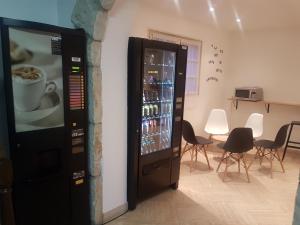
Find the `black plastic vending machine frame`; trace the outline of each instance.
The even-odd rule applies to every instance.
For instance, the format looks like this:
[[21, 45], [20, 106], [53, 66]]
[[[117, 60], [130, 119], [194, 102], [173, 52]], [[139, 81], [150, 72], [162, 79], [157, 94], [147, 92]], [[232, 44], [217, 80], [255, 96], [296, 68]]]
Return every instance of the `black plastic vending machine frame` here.
[[[131, 210], [135, 209], [137, 203], [143, 199], [153, 195], [166, 188], [171, 187], [177, 190], [180, 170], [181, 140], [182, 125], [184, 102], [187, 55], [187, 46], [140, 38], [130, 37], [128, 45], [128, 133], [127, 146], [128, 150], [127, 179], [127, 192], [128, 208]], [[141, 131], [143, 91], [144, 52], [146, 48], [170, 51], [176, 53], [175, 86], [174, 90], [172, 128], [171, 147], [162, 151], [155, 152], [145, 155], [141, 155], [140, 151], [141, 147]]]
[[[89, 195], [89, 184], [87, 168], [87, 94], [86, 46], [85, 32], [80, 29], [70, 29], [39, 23], [4, 18], [0, 18], [1, 54], [0, 61], [3, 68], [0, 68], [0, 85], [4, 92], [5, 96], [0, 96], [1, 102], [6, 104], [0, 106], [0, 113], [7, 121], [1, 121], [7, 125], [0, 127], [1, 133], [6, 134], [7, 138], [0, 139], [6, 150], [6, 157], [12, 161], [13, 171], [13, 190], [12, 194], [16, 221], [16, 225], [40, 225], [38, 221], [44, 218], [42, 225], [83, 225], [90, 224]], [[61, 38], [62, 71], [63, 77], [64, 126], [56, 128], [23, 132], [16, 132], [15, 125], [13, 97], [9, 40], [9, 28], [15, 28], [29, 30], [35, 32], [59, 34]], [[71, 81], [71, 76], [78, 76], [80, 81], [81, 107], [76, 109], [71, 107], [70, 99], [72, 98]], [[54, 157], [57, 162], [56, 170], [45, 173], [32, 163], [38, 161], [41, 154], [44, 158]], [[76, 146], [72, 143], [73, 137], [82, 137], [82, 143]], [[80, 69], [74, 74], [73, 66]]]

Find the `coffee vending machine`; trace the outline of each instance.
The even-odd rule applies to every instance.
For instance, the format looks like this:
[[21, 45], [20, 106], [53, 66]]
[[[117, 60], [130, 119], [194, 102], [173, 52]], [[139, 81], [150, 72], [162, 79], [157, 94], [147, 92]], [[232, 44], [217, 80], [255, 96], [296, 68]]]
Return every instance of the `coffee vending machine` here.
[[11, 161], [13, 174], [12, 181], [12, 203], [16, 225], [90, 225], [89, 206], [89, 195], [87, 165], [87, 133], [86, 68], [85, 55], [86, 43], [84, 30], [63, 28], [39, 23], [0, 18], [0, 149], [3, 149], [0, 155]]

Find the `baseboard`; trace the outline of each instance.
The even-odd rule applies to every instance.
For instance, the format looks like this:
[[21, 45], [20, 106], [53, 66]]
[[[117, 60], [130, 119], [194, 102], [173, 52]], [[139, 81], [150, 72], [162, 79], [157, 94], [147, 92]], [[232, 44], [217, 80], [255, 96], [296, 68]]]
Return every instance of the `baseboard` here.
[[106, 223], [114, 219], [115, 218], [116, 218], [124, 213], [128, 210], [128, 204], [126, 201], [126, 203], [115, 208], [103, 214], [103, 222]]

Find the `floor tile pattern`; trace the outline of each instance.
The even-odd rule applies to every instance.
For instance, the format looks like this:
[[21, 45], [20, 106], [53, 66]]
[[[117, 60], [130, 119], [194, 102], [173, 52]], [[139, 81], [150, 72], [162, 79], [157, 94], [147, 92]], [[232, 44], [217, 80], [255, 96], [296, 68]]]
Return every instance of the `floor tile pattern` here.
[[[237, 164], [233, 162], [229, 168], [228, 176], [224, 183], [222, 180], [224, 165], [222, 165], [219, 173], [215, 172], [222, 153], [217, 147], [211, 146], [208, 151], [209, 159], [213, 168], [212, 170], [208, 170], [204, 156], [198, 157], [198, 163], [192, 165], [189, 154], [184, 155], [181, 166], [180, 182], [178, 190], [176, 191], [170, 189], [158, 195], [139, 204], [136, 209], [125, 214], [107, 225], [291, 225], [293, 218], [295, 200], [295, 196], [298, 184], [300, 161], [300, 151], [294, 150], [289, 150], [284, 163], [286, 172], [282, 173], [279, 162], [274, 161], [274, 167], [273, 180], [270, 176], [270, 165], [267, 160], [263, 161], [262, 166], [260, 166], [259, 161], [255, 161], [252, 165], [249, 171], [250, 183], [247, 182], [245, 171], [241, 167], [241, 174], [238, 173]], [[248, 162], [253, 158], [256, 150], [251, 150], [246, 158]]]

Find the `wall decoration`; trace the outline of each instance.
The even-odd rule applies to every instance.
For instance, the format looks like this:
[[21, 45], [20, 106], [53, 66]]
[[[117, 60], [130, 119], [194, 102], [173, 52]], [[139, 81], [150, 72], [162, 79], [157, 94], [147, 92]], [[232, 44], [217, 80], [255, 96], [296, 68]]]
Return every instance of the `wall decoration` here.
[[222, 59], [224, 52], [224, 50], [214, 44], [212, 44], [210, 45], [211, 49], [210, 54], [212, 58], [208, 61], [209, 66], [210, 68], [210, 72], [211, 72], [215, 73], [213, 74], [206, 79], [207, 82], [212, 81], [218, 82], [219, 80], [218, 76], [223, 75], [223, 69], [222, 67], [223, 63], [223, 59]]
[[211, 43], [211, 47], [215, 50], [219, 49], [218, 48], [216, 45], [212, 44]]
[[223, 73], [223, 70], [218, 68], [217, 67], [216, 72]]
[[217, 82], [220, 80], [216, 77], [211, 76], [206, 79], [207, 82], [212, 81], [216, 81]]

